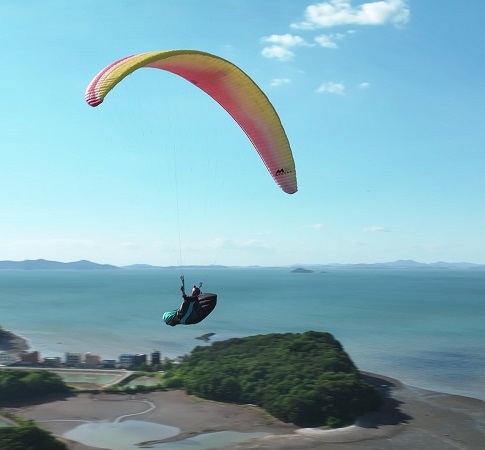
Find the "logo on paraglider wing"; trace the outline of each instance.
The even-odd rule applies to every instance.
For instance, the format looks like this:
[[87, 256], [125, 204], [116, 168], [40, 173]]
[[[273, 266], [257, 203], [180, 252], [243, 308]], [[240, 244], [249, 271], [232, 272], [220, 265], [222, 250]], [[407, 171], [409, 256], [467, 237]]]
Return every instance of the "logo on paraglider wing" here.
[[278, 176], [290, 173], [292, 172], [292, 170], [287, 168], [280, 168], [282, 169], [278, 169], [275, 173], [275, 176]]

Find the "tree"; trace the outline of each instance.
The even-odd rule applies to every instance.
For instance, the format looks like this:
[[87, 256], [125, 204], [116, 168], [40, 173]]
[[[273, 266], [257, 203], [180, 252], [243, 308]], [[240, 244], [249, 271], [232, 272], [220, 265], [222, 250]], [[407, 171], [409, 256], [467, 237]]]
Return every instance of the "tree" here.
[[67, 447], [61, 442], [56, 440], [51, 433], [37, 427], [31, 422], [27, 422], [15, 427], [0, 427], [0, 450], [67, 450]]
[[19, 399], [32, 398], [55, 393], [66, 393], [71, 392], [69, 388], [57, 374], [41, 370], [21, 370], [9, 369], [0, 371], [0, 401]]
[[208, 347], [196, 347], [183, 363], [167, 372], [165, 381], [168, 388], [183, 387], [187, 393], [213, 400], [237, 403], [252, 403], [260, 405], [277, 418], [303, 426], [337, 425], [350, 424], [359, 416], [368, 411], [379, 408], [380, 400], [378, 392], [363, 380], [354, 364], [339, 342], [331, 334], [312, 331], [300, 334], [269, 334], [216, 342]]

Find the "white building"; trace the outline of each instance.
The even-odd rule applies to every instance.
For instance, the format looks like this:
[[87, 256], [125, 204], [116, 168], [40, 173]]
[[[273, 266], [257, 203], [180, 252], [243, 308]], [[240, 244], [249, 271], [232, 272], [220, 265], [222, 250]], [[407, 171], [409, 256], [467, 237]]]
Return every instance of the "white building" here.
[[101, 359], [102, 358], [98, 355], [92, 354], [87, 352], [84, 356], [84, 363], [85, 367], [93, 368], [99, 366]]
[[61, 365], [61, 359], [62, 358], [53, 356], [51, 357], [44, 357], [43, 360], [43, 365], [47, 367], [60, 367]]
[[80, 367], [82, 363], [82, 357], [81, 353], [66, 353], [65, 356], [65, 362], [66, 366], [71, 367]]

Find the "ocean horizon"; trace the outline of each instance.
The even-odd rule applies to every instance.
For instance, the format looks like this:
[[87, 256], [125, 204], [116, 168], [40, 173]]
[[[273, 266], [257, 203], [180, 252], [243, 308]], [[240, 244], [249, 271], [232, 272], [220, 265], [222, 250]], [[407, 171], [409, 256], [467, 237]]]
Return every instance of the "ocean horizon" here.
[[[42, 356], [63, 356], [67, 352], [91, 352], [107, 359], [116, 359], [123, 353], [149, 353], [155, 350], [170, 358], [186, 354], [199, 345], [208, 345], [215, 341], [258, 334], [315, 331], [330, 332], [339, 340], [359, 369], [392, 377], [412, 386], [485, 400], [485, 326], [485, 272], [480, 270], [426, 269], [348, 269], [330, 268], [309, 273], [295, 273], [289, 268], [183, 268], [187, 286], [203, 282], [202, 291], [218, 293], [218, 307], [204, 322], [194, 326], [167, 327], [160, 318], [163, 313], [180, 305], [180, 270], [175, 268], [140, 270], [0, 270], [0, 326], [26, 338], [32, 350], [38, 350]], [[196, 339], [205, 333], [215, 333], [208, 344]]]

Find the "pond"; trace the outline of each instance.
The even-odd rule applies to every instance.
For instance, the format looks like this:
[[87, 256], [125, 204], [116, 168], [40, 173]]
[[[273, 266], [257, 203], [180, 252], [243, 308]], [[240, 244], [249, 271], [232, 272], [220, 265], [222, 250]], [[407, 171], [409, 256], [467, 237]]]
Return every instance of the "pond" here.
[[57, 375], [59, 375], [66, 384], [75, 383], [95, 384], [101, 386], [106, 385], [112, 383], [116, 380], [120, 379], [124, 374], [116, 373], [98, 373], [94, 372], [60, 371], [56, 371]]
[[159, 378], [155, 377], [144, 376], [140, 376], [125, 385], [132, 388], [136, 388], [138, 386], [154, 386], [159, 384], [163, 381]]
[[[89, 446], [113, 450], [140, 450], [138, 443], [166, 439], [177, 436], [181, 430], [175, 427], [144, 421], [128, 420], [120, 422], [93, 422], [80, 425], [64, 434], [63, 437], [80, 443]], [[182, 450], [186, 449], [197, 450], [213, 450], [222, 448], [269, 434], [264, 432], [248, 433], [226, 431], [200, 434], [183, 440], [164, 443], [150, 443], [147, 448], [163, 450]]]
[[247, 432], [221, 431], [219, 432], [215, 432], [202, 434], [189, 438], [183, 440], [166, 443], [151, 445], [149, 448], [163, 450], [183, 450], [187, 449], [194, 450], [213, 450], [220, 449], [253, 439], [268, 435], [268, 433], [260, 432], [255, 432], [251, 433]]
[[143, 421], [128, 420], [120, 422], [92, 422], [80, 425], [64, 434], [63, 437], [83, 444], [89, 446], [117, 450], [138, 450], [141, 448], [135, 444], [146, 441], [164, 439], [173, 437], [180, 433], [180, 428]]

